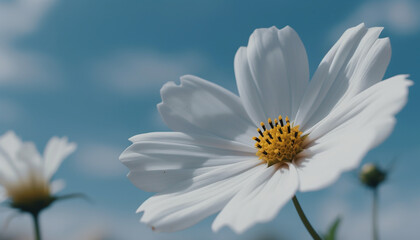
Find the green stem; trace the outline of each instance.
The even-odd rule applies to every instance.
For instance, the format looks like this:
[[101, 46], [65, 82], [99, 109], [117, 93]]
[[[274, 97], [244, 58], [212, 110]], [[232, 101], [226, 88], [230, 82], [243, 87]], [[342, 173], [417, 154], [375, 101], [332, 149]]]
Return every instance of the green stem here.
[[39, 213], [31, 213], [31, 215], [33, 219], [34, 224], [35, 240], [39, 240], [43, 239], [41, 237], [40, 229], [39, 218]]
[[292, 199], [295, 207], [302, 222], [306, 228], [307, 230], [314, 240], [321, 240], [320, 236], [317, 233], [311, 225], [309, 221], [306, 217], [295, 195]]
[[378, 192], [377, 188], [374, 188], [373, 191], [373, 197], [372, 214], [372, 226], [373, 240], [377, 240], [379, 239], [378, 232], [378, 221], [377, 217], [378, 203]]

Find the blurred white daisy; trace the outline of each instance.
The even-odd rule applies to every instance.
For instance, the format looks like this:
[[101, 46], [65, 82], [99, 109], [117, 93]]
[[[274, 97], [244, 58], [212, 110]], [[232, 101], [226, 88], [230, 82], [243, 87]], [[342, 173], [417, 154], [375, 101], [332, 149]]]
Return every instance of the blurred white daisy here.
[[59, 180], [51, 181], [52, 177], [64, 159], [76, 149], [76, 144], [67, 142], [67, 138], [52, 137], [47, 144], [42, 157], [32, 142], [23, 142], [16, 136], [14, 132], [10, 131], [0, 137], [0, 192], [1, 194], [0, 201], [8, 200], [11, 206], [24, 212], [37, 213], [44, 208], [51, 204], [54, 200], [53, 195], [63, 187], [63, 181]]
[[174, 231], [186, 228], [215, 213], [219, 212], [211, 227], [215, 232], [223, 226], [229, 226], [236, 232], [241, 233], [257, 222], [265, 222], [274, 218], [282, 207], [299, 191], [305, 192], [320, 189], [334, 182], [342, 172], [356, 167], [367, 152], [389, 136], [396, 122], [395, 115], [405, 105], [411, 81], [407, 80], [407, 75], [399, 75], [382, 81], [391, 55], [389, 38], [378, 38], [382, 28], [367, 28], [362, 24], [346, 31], [324, 58], [310, 81], [306, 51], [297, 33], [290, 26], [279, 30], [275, 27], [255, 30], [249, 39], [248, 46], [239, 48], [235, 57], [234, 65], [239, 97], [219, 86], [194, 76], [182, 76], [180, 86], [170, 81], [161, 88], [162, 103], [157, 106], [162, 118], [174, 132], [159, 132], [136, 135], [130, 139], [133, 144], [122, 153], [120, 159], [130, 170], [128, 177], [139, 189], [159, 193], [144, 202], [137, 211], [144, 212], [141, 221], [157, 231]]

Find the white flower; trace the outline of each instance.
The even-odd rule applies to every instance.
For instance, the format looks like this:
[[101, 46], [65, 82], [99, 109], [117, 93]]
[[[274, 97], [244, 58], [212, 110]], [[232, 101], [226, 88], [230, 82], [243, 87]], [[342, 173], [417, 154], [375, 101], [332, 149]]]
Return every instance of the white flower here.
[[63, 159], [75, 150], [76, 146], [74, 143], [69, 143], [66, 138], [62, 138], [52, 137], [47, 144], [42, 157], [32, 142], [23, 142], [16, 136], [14, 132], [10, 131], [0, 137], [0, 202], [9, 199], [13, 207], [20, 209], [24, 211], [28, 211], [41, 206], [34, 206], [41, 204], [48, 204], [52, 195], [62, 188], [62, 181], [58, 180], [50, 182], [52, 177], [57, 170]]
[[211, 215], [220, 211], [212, 226], [214, 232], [226, 225], [240, 233], [256, 223], [269, 221], [275, 217], [283, 205], [291, 199], [297, 191], [310, 191], [322, 188], [334, 182], [342, 172], [355, 168], [368, 151], [379, 144], [389, 136], [396, 122], [394, 115], [405, 105], [411, 81], [407, 80], [407, 75], [400, 75], [381, 81], [390, 60], [391, 50], [389, 38], [378, 38], [382, 28], [367, 28], [362, 24], [346, 31], [324, 58], [310, 81], [306, 51], [297, 33], [290, 26], [279, 30], [275, 27], [255, 30], [249, 40], [248, 46], [239, 48], [235, 57], [234, 65], [239, 97], [221, 87], [194, 76], [182, 76], [180, 86], [169, 81], [161, 90], [162, 102], [157, 106], [162, 118], [174, 132], [160, 132], [141, 134], [130, 138], [133, 144], [122, 153], [120, 159], [130, 170], [128, 176], [134, 185], [143, 190], [159, 193], [144, 202], [137, 211], [144, 212], [141, 221], [158, 231], [174, 231], [186, 228]]

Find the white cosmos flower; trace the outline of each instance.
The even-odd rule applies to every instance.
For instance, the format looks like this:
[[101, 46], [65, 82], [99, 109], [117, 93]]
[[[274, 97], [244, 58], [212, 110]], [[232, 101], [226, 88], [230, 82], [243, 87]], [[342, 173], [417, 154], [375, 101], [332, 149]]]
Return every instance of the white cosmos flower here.
[[[214, 232], [227, 225], [240, 234], [255, 223], [269, 221], [275, 217], [281, 208], [299, 191], [305, 192], [320, 189], [334, 182], [342, 172], [355, 168], [368, 151], [379, 144], [389, 136], [396, 122], [395, 116], [406, 103], [409, 86], [413, 83], [406, 79], [408, 75], [399, 75], [382, 81], [391, 55], [389, 38], [378, 38], [382, 28], [367, 28], [362, 24], [346, 31], [324, 58], [310, 81], [306, 51], [297, 33], [290, 26], [279, 30], [275, 27], [255, 30], [249, 39], [248, 46], [239, 48], [235, 57], [234, 65], [239, 97], [219, 86], [194, 76], [182, 76], [180, 86], [169, 81], [161, 90], [162, 102], [157, 106], [162, 118], [174, 132], [156, 132], [137, 135], [129, 139], [134, 143], [121, 154], [120, 159], [130, 170], [128, 177], [139, 189], [158, 193], [144, 202], [137, 211], [144, 212], [140, 220], [156, 231], [174, 231], [186, 228], [215, 213], [220, 211], [212, 225]], [[257, 131], [263, 121], [265, 129]], [[280, 122], [279, 115], [283, 116]]]
[[50, 182], [52, 177], [57, 170], [63, 159], [75, 150], [76, 146], [74, 143], [69, 143], [66, 138], [52, 137], [47, 144], [42, 157], [32, 142], [23, 142], [16, 136], [14, 132], [10, 131], [0, 137], [0, 201], [10, 200], [12, 206], [24, 211], [28, 211], [41, 206], [34, 206], [38, 204], [47, 204], [53, 194], [60, 190], [63, 186], [63, 182], [59, 180]]

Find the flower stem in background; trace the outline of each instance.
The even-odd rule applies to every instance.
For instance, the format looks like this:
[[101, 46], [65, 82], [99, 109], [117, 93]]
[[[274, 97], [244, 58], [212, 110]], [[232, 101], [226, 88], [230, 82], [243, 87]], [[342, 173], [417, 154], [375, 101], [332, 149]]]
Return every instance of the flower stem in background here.
[[373, 240], [377, 240], [379, 239], [378, 234], [378, 223], [377, 219], [378, 197], [378, 190], [379, 189], [375, 188], [373, 190], [373, 197], [372, 214], [372, 228]]
[[34, 224], [35, 240], [39, 240], [43, 239], [41, 237], [40, 229], [39, 218], [39, 212], [35, 213], [31, 213], [32, 219], [33, 217]]
[[378, 217], [377, 219], [378, 211], [378, 189], [381, 184], [386, 180], [388, 172], [382, 169], [378, 166], [374, 164], [370, 163], [366, 163], [362, 168], [359, 174], [359, 178], [362, 183], [363, 184], [372, 190], [373, 195], [372, 212], [372, 240], [379, 240], [378, 225]]
[[295, 207], [302, 222], [314, 240], [321, 240], [320, 236], [317, 233], [311, 225], [309, 221], [306, 217], [295, 195], [292, 199]]

